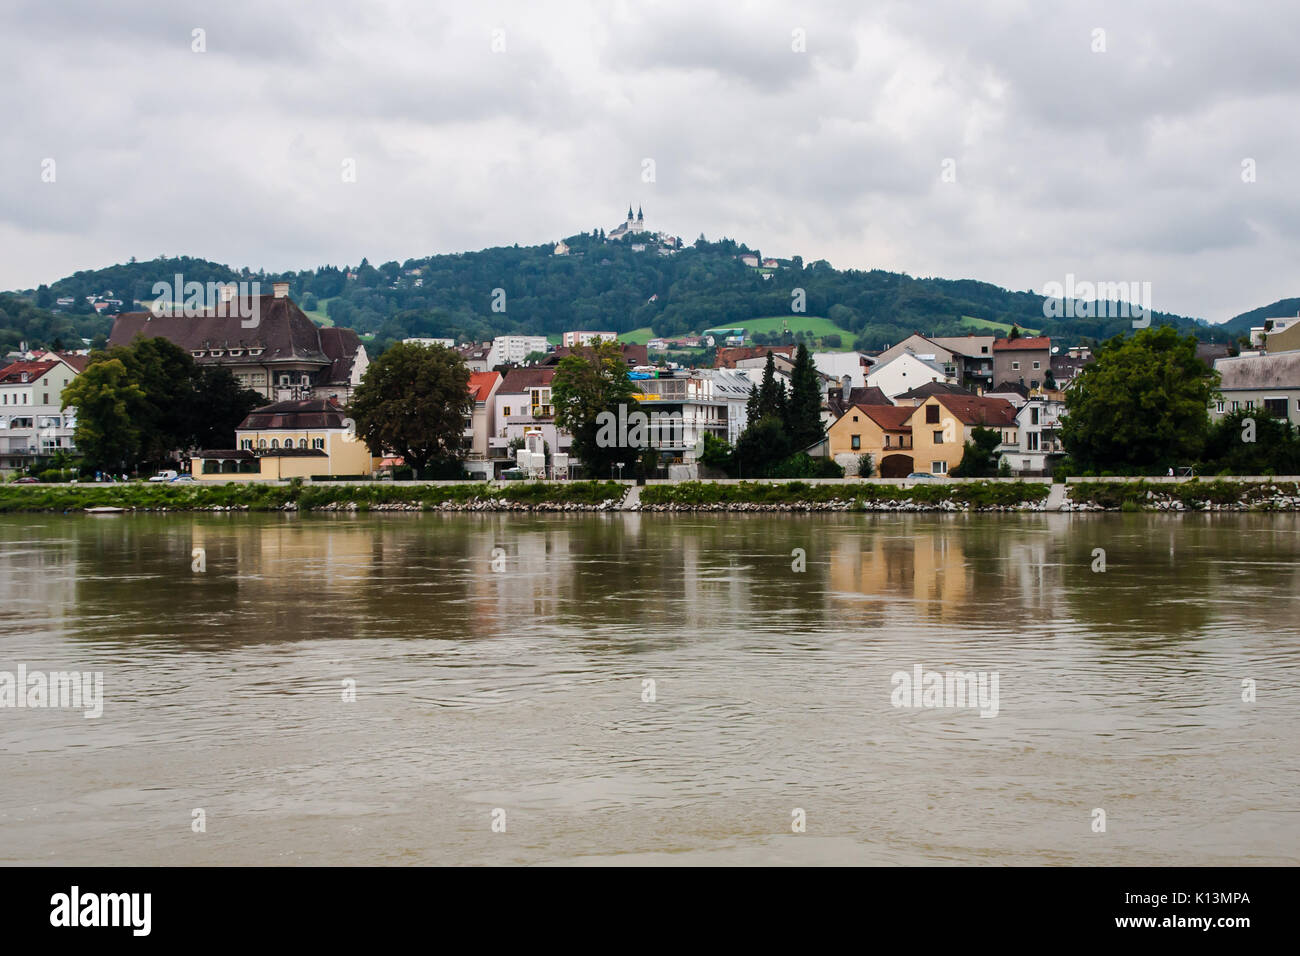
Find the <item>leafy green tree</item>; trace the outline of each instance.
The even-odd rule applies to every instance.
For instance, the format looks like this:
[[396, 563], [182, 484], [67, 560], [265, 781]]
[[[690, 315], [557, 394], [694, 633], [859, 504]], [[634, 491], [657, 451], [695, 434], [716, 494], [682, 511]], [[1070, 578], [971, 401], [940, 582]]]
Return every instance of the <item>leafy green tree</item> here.
[[971, 439], [965, 442], [963, 456], [960, 462], [950, 473], [955, 477], [978, 478], [996, 476], [998, 468], [995, 450], [1001, 439], [999, 430], [977, 427], [972, 430]]
[[875, 476], [875, 465], [873, 457], [870, 453], [865, 453], [859, 456], [858, 463], [858, 476], [867, 478]]
[[701, 463], [707, 467], [719, 470], [731, 475], [735, 467], [734, 451], [728, 442], [710, 433], [705, 433], [703, 441], [703, 447], [699, 459]]
[[1261, 407], [1231, 412], [1209, 426], [1203, 457], [1202, 472], [1214, 474], [1226, 472], [1238, 475], [1282, 474], [1287, 475], [1300, 474], [1300, 433], [1289, 421], [1279, 418]]
[[824, 431], [821, 421], [821, 397], [820, 379], [805, 344], [800, 344], [797, 349], [794, 365], [791, 374], [791, 389], [785, 416], [785, 426], [792, 448], [802, 450], [823, 438]]
[[1096, 361], [1079, 372], [1067, 395], [1061, 430], [1066, 449], [1078, 468], [1085, 470], [1143, 470], [1197, 460], [1203, 449], [1209, 425], [1208, 405], [1218, 386], [1218, 375], [1196, 356], [1196, 336], [1180, 334], [1170, 326], [1144, 328], [1130, 337], [1119, 335], [1106, 342], [1096, 354]]
[[187, 447], [202, 449], [235, 448], [236, 428], [253, 409], [265, 403], [263, 396], [257, 391], [243, 387], [229, 369], [217, 366], [205, 366], [197, 369], [194, 379], [193, 405]]
[[460, 457], [466, 418], [472, 415], [473, 401], [468, 391], [470, 373], [459, 353], [443, 347], [398, 343], [388, 349], [368, 367], [347, 410], [356, 422], [356, 434], [365, 440], [372, 454], [378, 455], [389, 449], [401, 455], [417, 474], [435, 461]]
[[734, 457], [740, 477], [766, 477], [775, 465], [789, 456], [792, 449], [781, 420], [774, 415], [769, 415], [749, 424], [737, 440]]
[[76, 407], [77, 413], [74, 441], [87, 463], [97, 468], [133, 468], [139, 460], [142, 444], [142, 432], [139, 423], [149, 402], [143, 388], [135, 382], [121, 359], [113, 358], [91, 363], [64, 388], [61, 398], [63, 408]]
[[619, 421], [619, 406], [624, 408], [622, 420], [626, 421], [639, 406], [633, 397], [635, 393], [620, 346], [614, 342], [602, 342], [593, 348], [567, 356], [560, 361], [551, 384], [556, 425], [572, 436], [572, 449], [591, 476], [608, 476], [612, 465], [620, 461], [629, 464], [629, 457], [638, 453], [622, 443], [623, 435], [614, 441], [606, 440], [608, 428], [602, 436], [602, 413], [608, 413]]

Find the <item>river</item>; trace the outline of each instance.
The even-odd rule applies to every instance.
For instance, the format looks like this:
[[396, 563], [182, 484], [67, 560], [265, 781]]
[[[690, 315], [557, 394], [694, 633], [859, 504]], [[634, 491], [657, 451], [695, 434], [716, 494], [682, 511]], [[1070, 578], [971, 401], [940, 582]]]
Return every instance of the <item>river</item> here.
[[[1300, 852], [1300, 517], [1287, 514], [537, 515], [435, 514], [0, 516], [0, 671], [102, 673], [102, 716], [74, 707], [0, 707], [0, 863], [106, 864], [1296, 864]], [[898, 690], [916, 672], [977, 674], [997, 700], [978, 708]]]

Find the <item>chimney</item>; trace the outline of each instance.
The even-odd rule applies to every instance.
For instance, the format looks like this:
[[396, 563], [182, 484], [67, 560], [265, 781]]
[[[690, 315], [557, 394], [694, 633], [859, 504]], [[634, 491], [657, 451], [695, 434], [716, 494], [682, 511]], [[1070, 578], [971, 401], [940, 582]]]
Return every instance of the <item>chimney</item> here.
[[842, 400], [847, 403], [849, 400], [851, 392], [851, 379], [850, 375], [846, 374], [842, 378], [841, 382], [842, 394]]
[[277, 282], [273, 284], [273, 290], [274, 298], [288, 298], [289, 282]]

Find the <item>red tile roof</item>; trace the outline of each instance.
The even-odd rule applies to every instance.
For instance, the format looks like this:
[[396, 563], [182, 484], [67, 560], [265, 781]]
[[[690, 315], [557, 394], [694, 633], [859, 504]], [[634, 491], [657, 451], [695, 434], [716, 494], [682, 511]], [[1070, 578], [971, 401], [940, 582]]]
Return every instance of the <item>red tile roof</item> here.
[[854, 408], [864, 413], [883, 429], [898, 431], [910, 431], [912, 427], [907, 423], [915, 409], [910, 406], [876, 405], [855, 405]]
[[[994, 426], [1005, 426], [1014, 425], [1016, 420], [1016, 408], [1009, 401], [1002, 399], [950, 394], [935, 395], [936, 400], [965, 425]], [[917, 406], [913, 412], [924, 406]]]
[[25, 382], [22, 377], [23, 373], [27, 373], [26, 384], [35, 382], [60, 363], [53, 361], [18, 361], [0, 370], [0, 384], [20, 384]]
[[552, 366], [535, 366], [529, 367], [512, 369], [507, 373], [501, 386], [498, 390], [498, 394], [521, 394], [534, 387], [541, 387], [550, 385], [557, 369]]
[[1051, 340], [1049, 336], [1028, 337], [1022, 336], [1015, 339], [996, 339], [993, 345], [994, 351], [1015, 350], [1050, 350]]
[[499, 372], [493, 371], [489, 372], [471, 372], [468, 388], [469, 392], [476, 402], [485, 402], [492, 391], [493, 384], [502, 377]]

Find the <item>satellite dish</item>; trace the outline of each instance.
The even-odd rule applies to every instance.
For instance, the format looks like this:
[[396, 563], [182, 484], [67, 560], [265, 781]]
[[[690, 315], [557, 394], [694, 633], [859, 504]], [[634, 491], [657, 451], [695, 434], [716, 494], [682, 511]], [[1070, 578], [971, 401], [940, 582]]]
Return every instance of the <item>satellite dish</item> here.
[[1051, 354], [1057, 354], [1059, 351], [1059, 346], [1053, 346], [1051, 349]]

